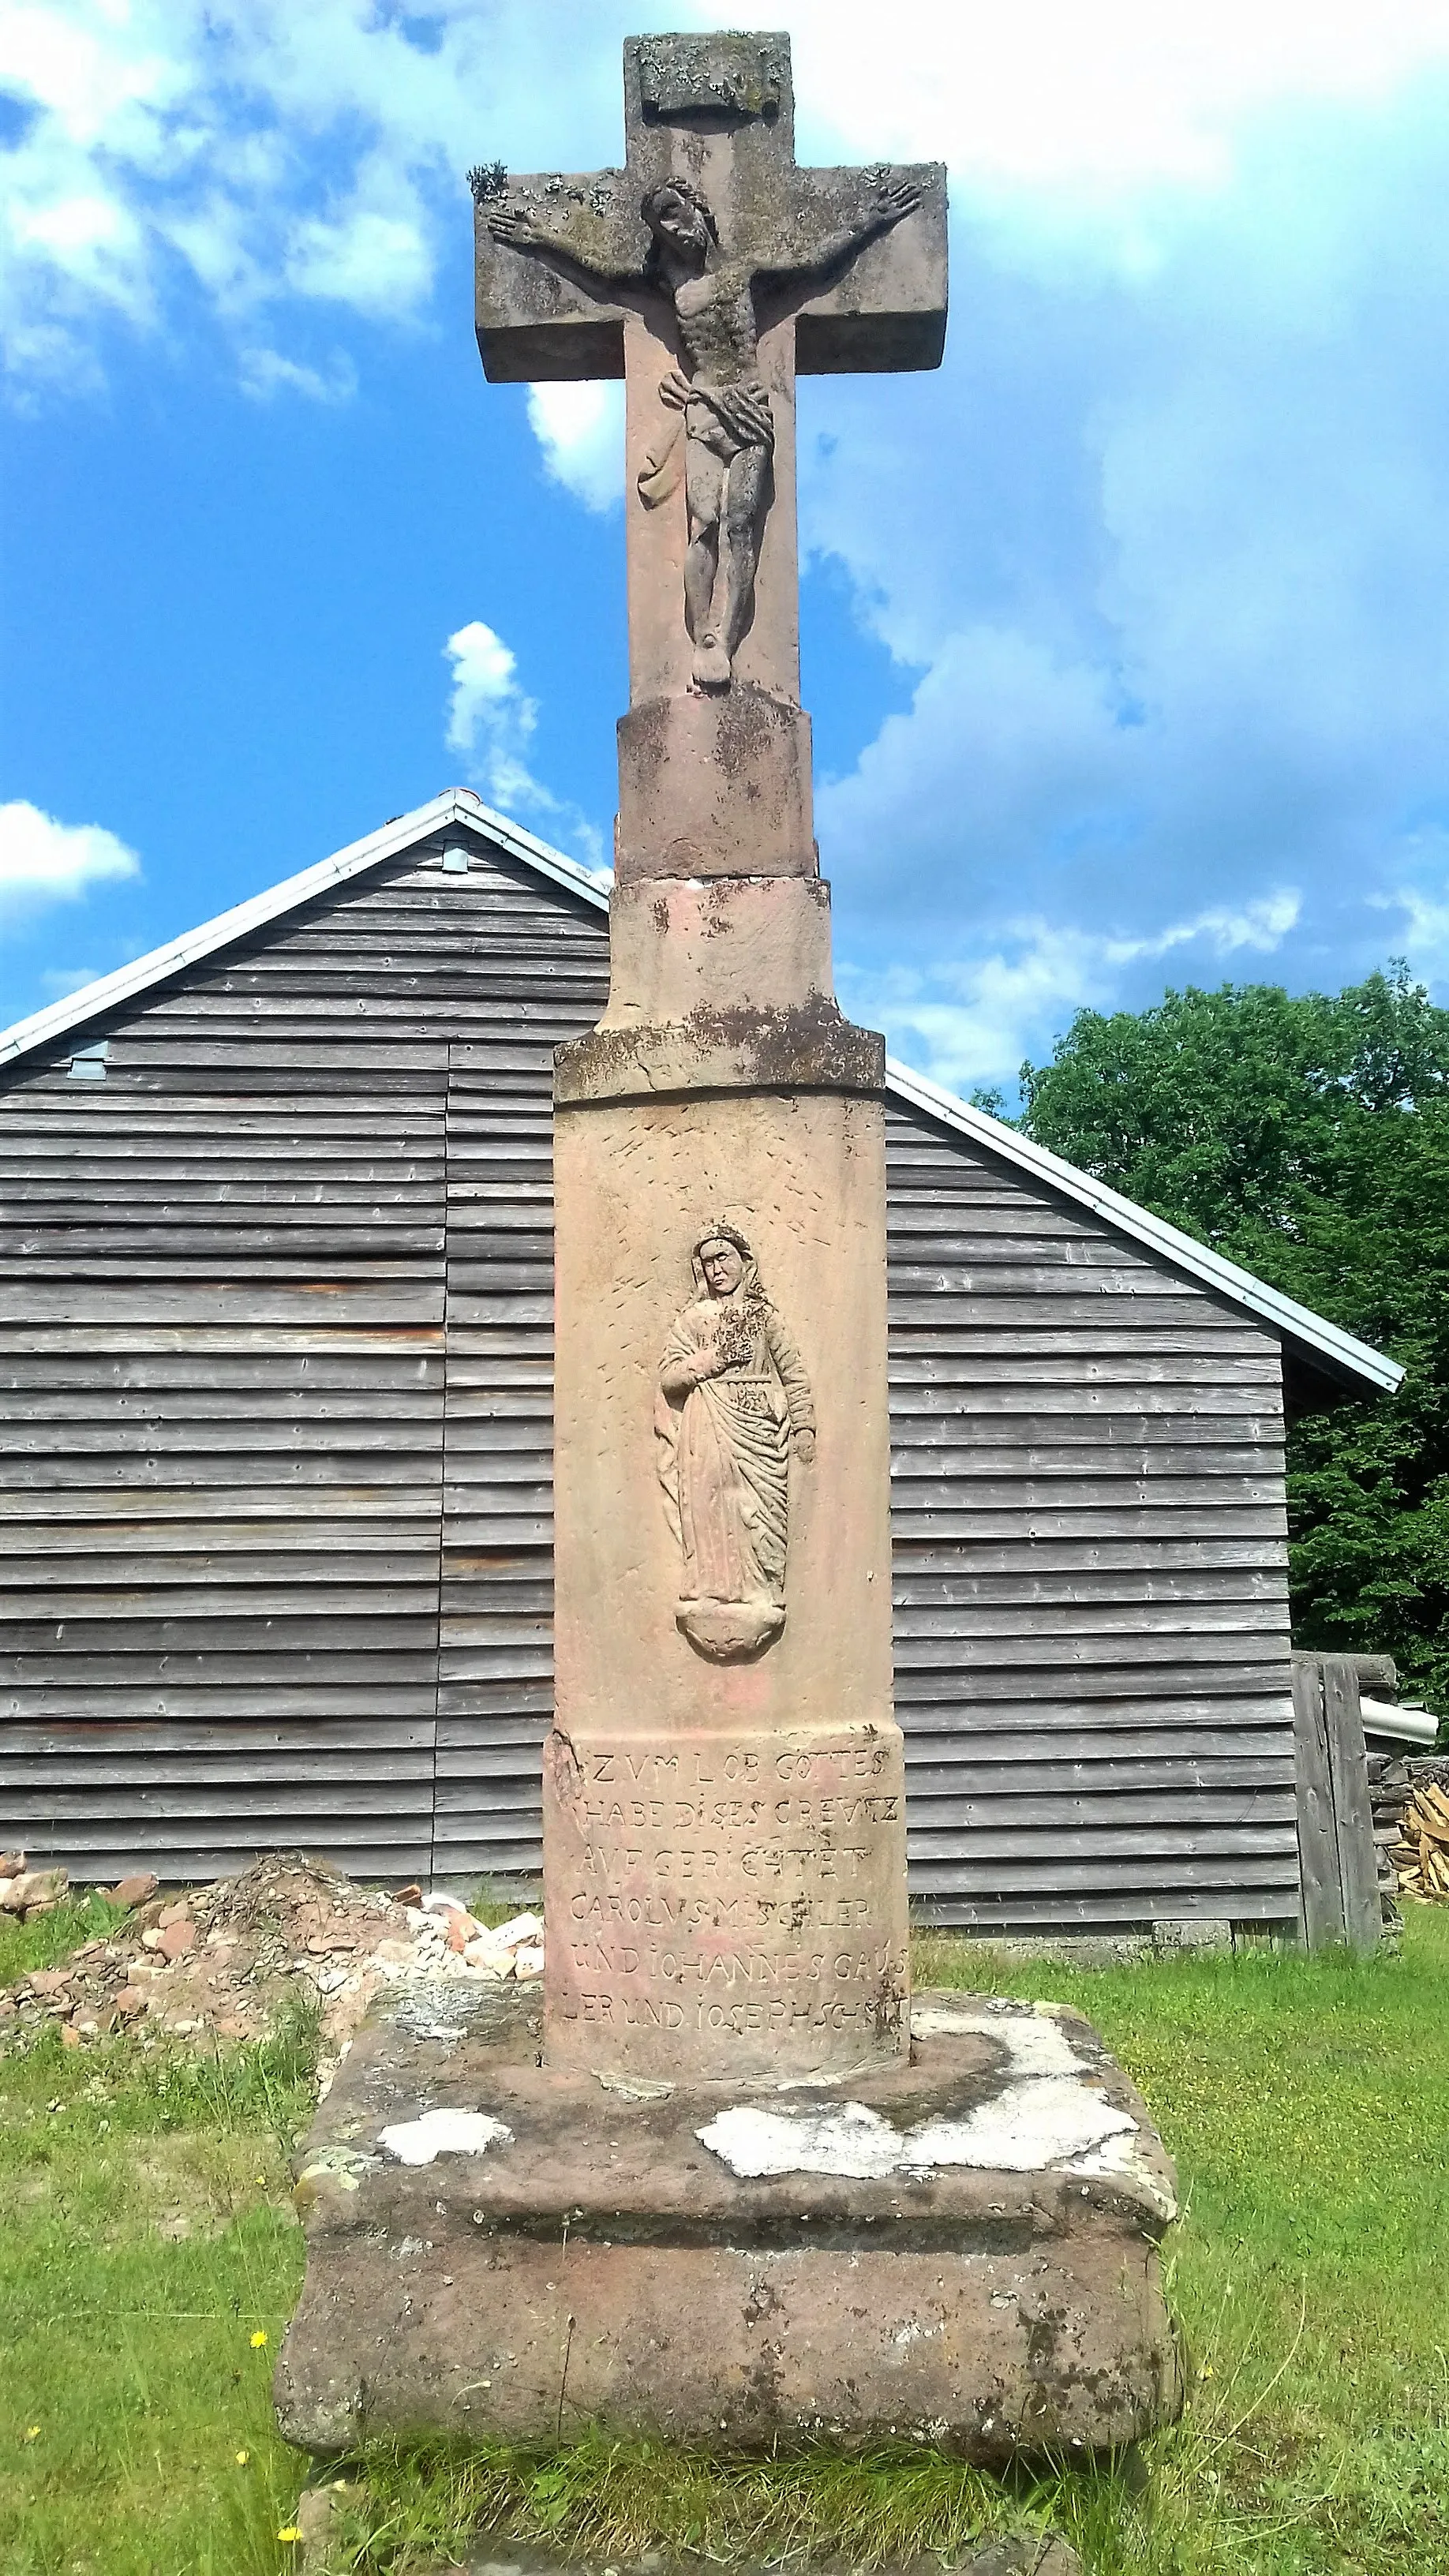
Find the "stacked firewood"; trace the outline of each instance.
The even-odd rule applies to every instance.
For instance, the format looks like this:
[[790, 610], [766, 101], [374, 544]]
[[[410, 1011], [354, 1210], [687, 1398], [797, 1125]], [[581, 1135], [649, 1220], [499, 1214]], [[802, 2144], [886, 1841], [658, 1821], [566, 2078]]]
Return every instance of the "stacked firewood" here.
[[1402, 1815], [1412, 1789], [1407, 1764], [1400, 1755], [1371, 1750], [1366, 1757], [1380, 1904], [1385, 1929], [1397, 1933], [1403, 1926], [1397, 1903], [1398, 1879], [1392, 1852], [1402, 1837]]
[[1422, 1776], [1442, 1767], [1428, 1764], [1413, 1766], [1418, 1774], [1401, 1816], [1399, 1838], [1389, 1850], [1400, 1892], [1423, 1900], [1449, 1904], [1449, 1791], [1437, 1778]]

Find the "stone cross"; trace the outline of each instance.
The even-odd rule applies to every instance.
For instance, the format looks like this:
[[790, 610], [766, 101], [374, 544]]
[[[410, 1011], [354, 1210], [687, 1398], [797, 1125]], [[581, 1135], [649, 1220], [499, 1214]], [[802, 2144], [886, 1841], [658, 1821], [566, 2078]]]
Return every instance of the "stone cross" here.
[[794, 510], [795, 374], [921, 368], [939, 364], [945, 332], [945, 183], [941, 166], [809, 169], [795, 165], [789, 42], [782, 34], [635, 37], [624, 45], [626, 168], [583, 175], [506, 178], [501, 168], [475, 170], [478, 338], [488, 378], [506, 382], [625, 377], [631, 699], [636, 704], [691, 689], [727, 689], [734, 672], [788, 702], [798, 702], [798, 618]]
[[[633, 703], [620, 728], [620, 806], [605, 1016], [554, 1051], [554, 1721], [542, 1757], [546, 1961], [542, 2031], [525, 1988], [431, 2037], [370, 2017], [307, 2150], [307, 2296], [278, 2370], [285, 2431], [326, 2454], [381, 2434], [547, 2441], [594, 2419], [658, 2439], [755, 2448], [824, 2430], [854, 2445], [923, 2432], [971, 2460], [1135, 2441], [1181, 2407], [1181, 2381], [1154, 2256], [1173, 2181], [1140, 2102], [1074, 2017], [910, 1992], [902, 1734], [893, 1709], [883, 1041], [844, 1021], [832, 993], [828, 897], [809, 832], [809, 740], [797, 701], [789, 427], [795, 366], [924, 365], [939, 355], [944, 281], [940, 174], [796, 170], [783, 37], [639, 38], [626, 48], [629, 168], [590, 180], [477, 178], [480, 337], [491, 374], [627, 376]], [[437, 2155], [437, 2096], [469, 2103], [475, 2155]]]
[[788, 39], [734, 34], [635, 38], [625, 45], [627, 167], [576, 178], [475, 173], [479, 340], [488, 374], [507, 380], [625, 376], [631, 706], [621, 721], [608, 1010], [597, 1028], [555, 1052], [555, 1721], [543, 1762], [547, 2067], [646, 2080], [803, 2080], [898, 2062], [909, 2045], [902, 1735], [893, 1718], [882, 1040], [844, 1021], [832, 990], [828, 897], [813, 840], [809, 723], [799, 705], [793, 427], [795, 372], [933, 366], [942, 354], [946, 193], [941, 169], [808, 170], [794, 163]]

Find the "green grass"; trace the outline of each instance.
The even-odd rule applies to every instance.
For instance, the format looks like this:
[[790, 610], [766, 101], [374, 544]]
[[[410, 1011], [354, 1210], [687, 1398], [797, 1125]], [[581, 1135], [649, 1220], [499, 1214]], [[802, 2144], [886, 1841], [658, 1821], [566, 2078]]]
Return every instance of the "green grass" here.
[[26, 1925], [12, 1915], [0, 1914], [0, 1989], [4, 1989], [31, 1969], [45, 1967], [63, 1959], [83, 1942], [102, 1937], [126, 1919], [126, 1909], [112, 1905], [99, 1893], [65, 1903]]
[[[370, 2452], [340, 2516], [336, 2564], [361, 2576], [409, 2576], [458, 2550], [480, 2519], [615, 2559], [651, 2546], [780, 2559], [842, 2551], [859, 2560], [957, 2547], [975, 2532], [1035, 2521], [1076, 2541], [1093, 2576], [1445, 2576], [1449, 2563], [1449, 1913], [1412, 1910], [1400, 1957], [1188, 1956], [1089, 1973], [1005, 1964], [946, 1940], [921, 1943], [920, 1977], [1078, 2003], [1140, 2082], [1179, 2161], [1188, 2212], [1172, 2238], [1171, 2293], [1190, 2351], [1192, 2398], [1183, 2424], [1117, 2465], [996, 2481], [920, 2452], [847, 2459], [817, 2446], [761, 2462], [592, 2438], [561, 2450]], [[0, 2266], [0, 2564], [9, 2576], [245, 2576], [292, 2565], [289, 2528], [304, 2465], [270, 2425], [269, 2367], [300, 2278], [300, 2243], [285, 2196], [284, 2145], [307, 2118], [307, 2032], [217, 2062], [139, 2053], [129, 2039], [64, 2053], [55, 2040], [0, 2063], [0, 2186], [8, 2215]], [[0, 1937], [0, 1979], [55, 1954], [84, 1934], [53, 1919]]]
[[[6, 2576], [255, 2576], [293, 2563], [297, 2553], [276, 2540], [296, 2503], [301, 2463], [277, 2435], [270, 2405], [270, 2367], [301, 2281], [301, 2236], [290, 2207], [287, 2151], [310, 2117], [316, 2022], [300, 2013], [268, 2044], [209, 2059], [175, 2047], [146, 2054], [129, 2038], [66, 2051], [55, 2033], [0, 2061], [0, 2560]], [[47, 1963], [118, 1918], [94, 1899], [0, 1936], [0, 1982]]]
[[494, 1929], [526, 1912], [542, 1915], [542, 1891], [529, 1885], [484, 1878], [475, 1883], [466, 1900], [476, 1921]]

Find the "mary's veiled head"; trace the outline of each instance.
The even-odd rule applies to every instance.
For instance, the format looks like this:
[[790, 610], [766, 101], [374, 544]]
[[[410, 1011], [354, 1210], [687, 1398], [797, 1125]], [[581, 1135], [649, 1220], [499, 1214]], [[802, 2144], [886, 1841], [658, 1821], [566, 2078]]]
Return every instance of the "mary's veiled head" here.
[[723, 1300], [740, 1291], [746, 1297], [761, 1293], [758, 1269], [747, 1240], [733, 1226], [714, 1226], [699, 1238], [692, 1251], [692, 1268], [699, 1295]]

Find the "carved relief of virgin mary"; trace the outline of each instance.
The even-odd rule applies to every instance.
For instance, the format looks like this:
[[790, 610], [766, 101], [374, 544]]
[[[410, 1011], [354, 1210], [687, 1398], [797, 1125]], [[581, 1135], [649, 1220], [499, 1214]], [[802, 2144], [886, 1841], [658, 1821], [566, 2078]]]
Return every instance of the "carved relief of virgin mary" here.
[[749, 1244], [733, 1227], [720, 1225], [698, 1239], [691, 1257], [698, 1297], [676, 1318], [664, 1350], [655, 1415], [658, 1467], [669, 1525], [682, 1550], [683, 1581], [677, 1621], [700, 1652], [722, 1661], [758, 1652], [784, 1626], [790, 1449], [803, 1464], [813, 1459], [815, 1426], [811, 1389], [798, 1353], [764, 1288]]

